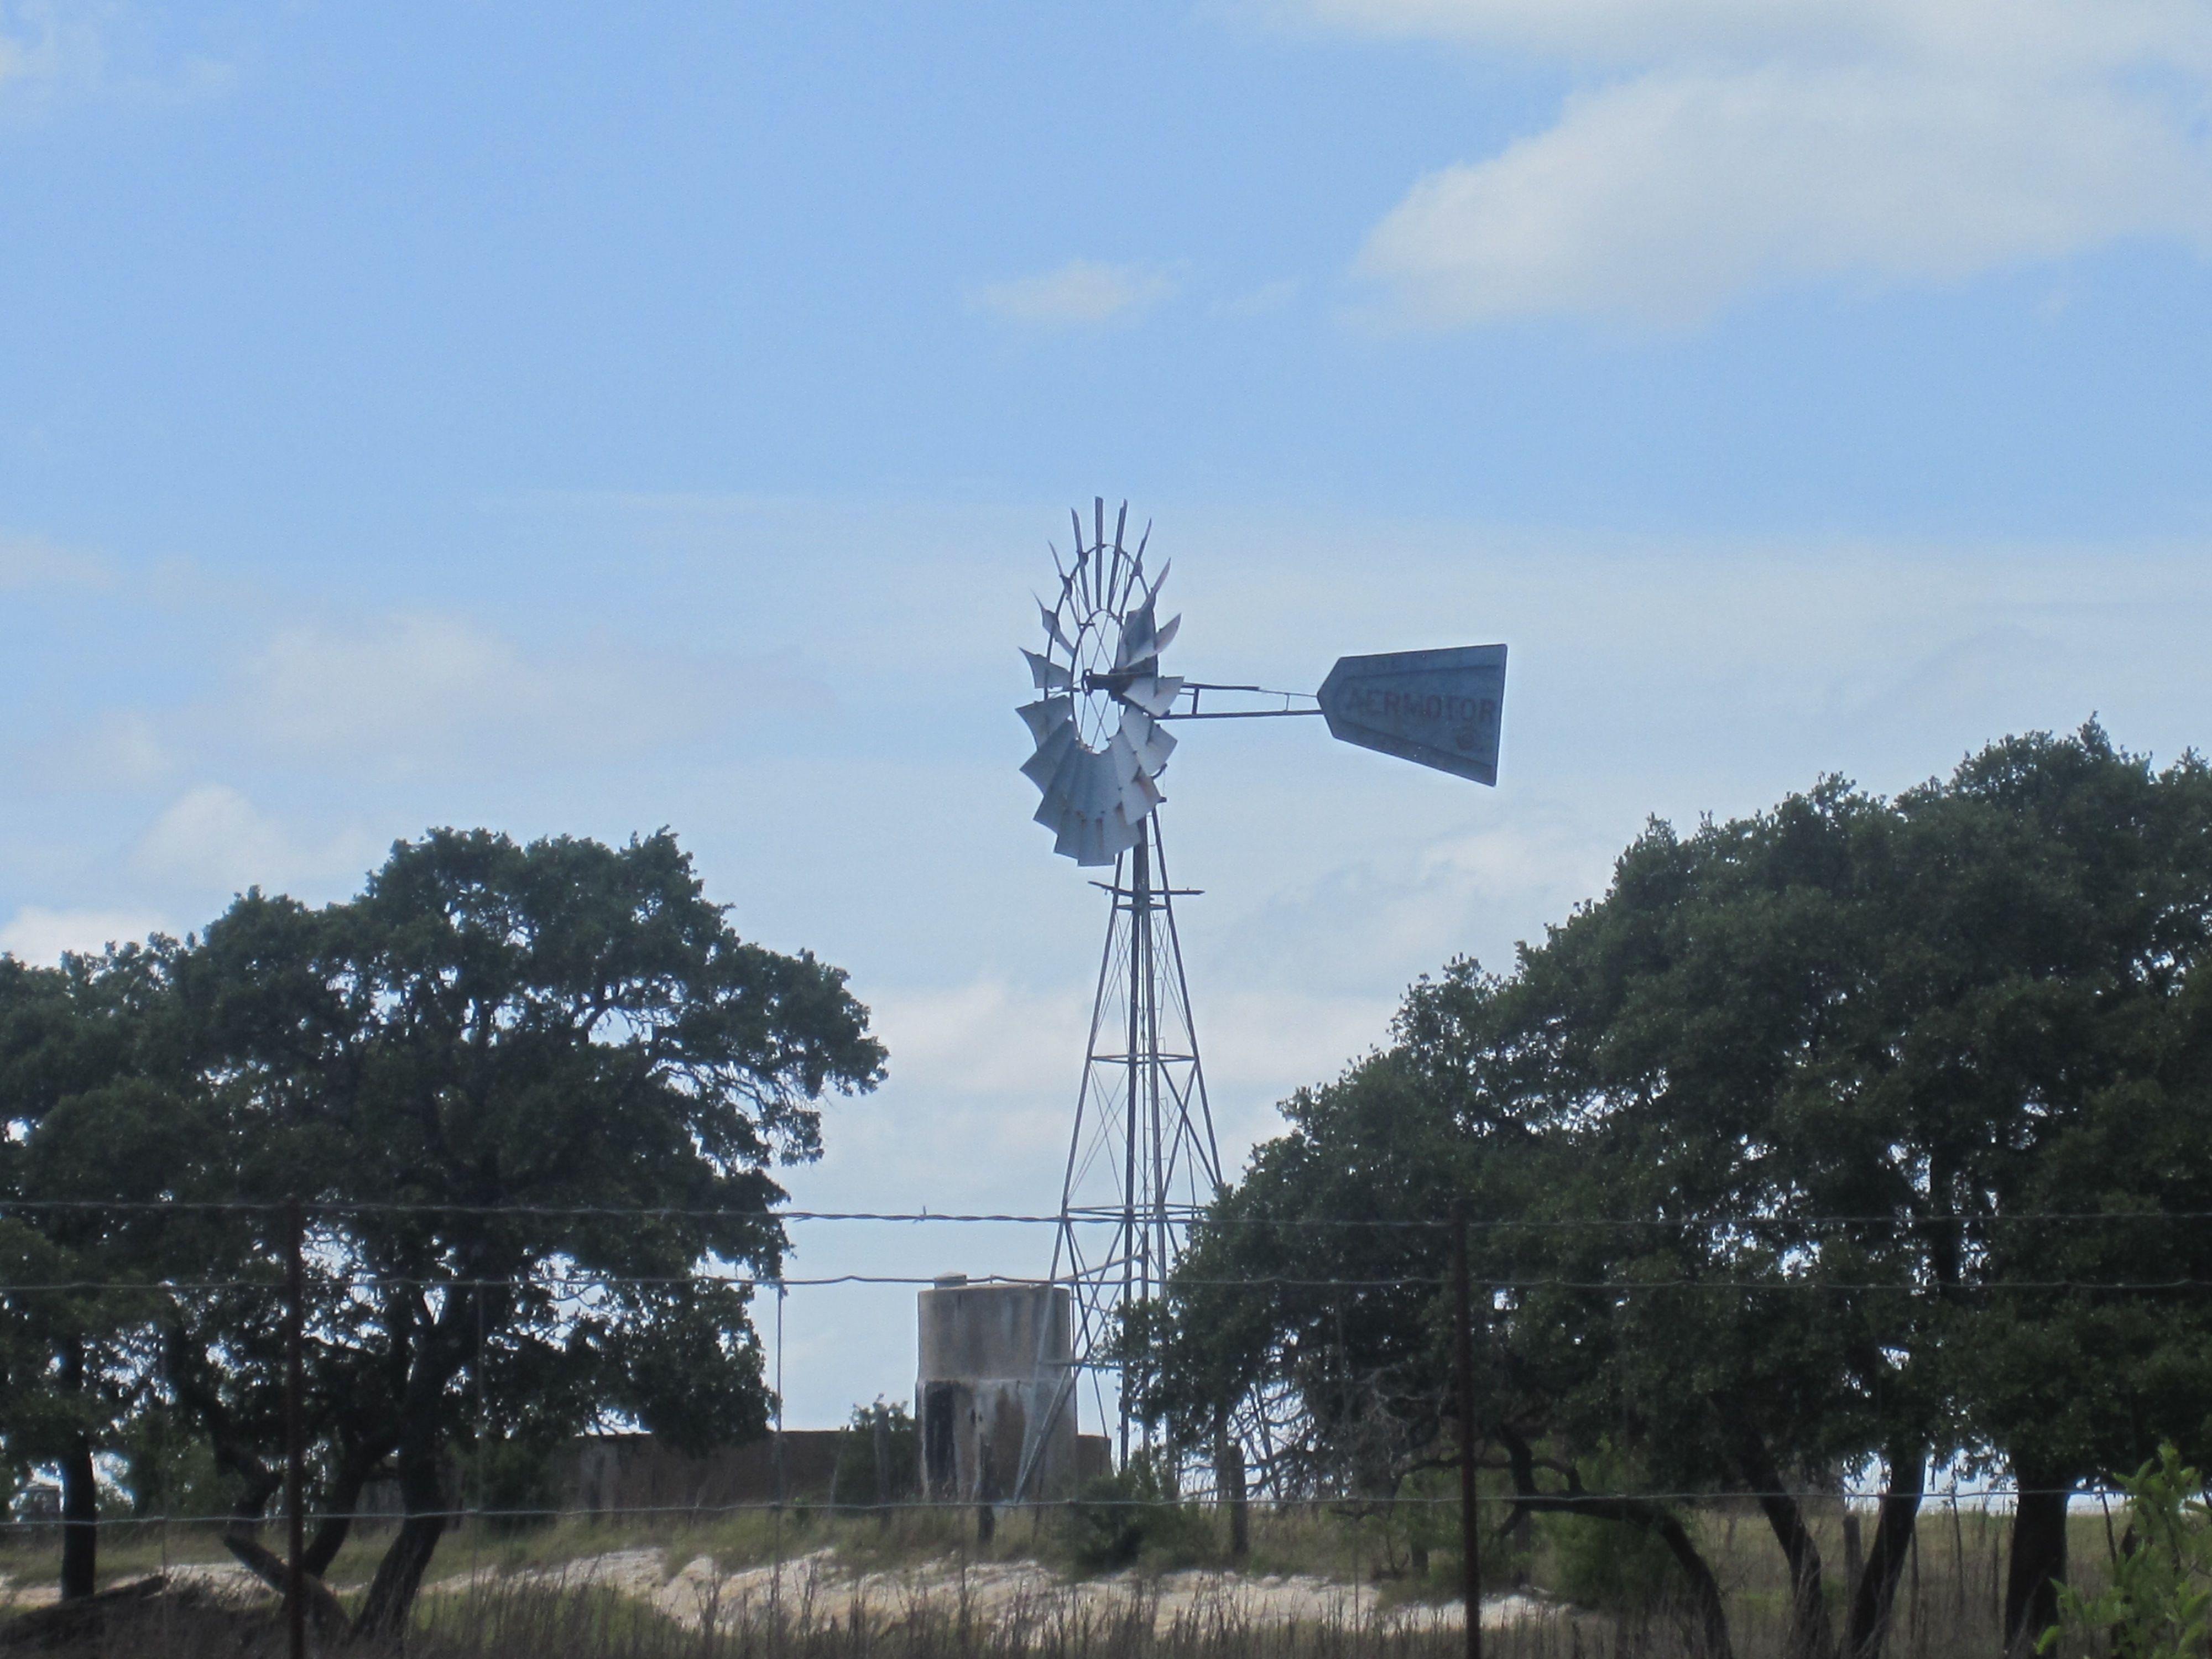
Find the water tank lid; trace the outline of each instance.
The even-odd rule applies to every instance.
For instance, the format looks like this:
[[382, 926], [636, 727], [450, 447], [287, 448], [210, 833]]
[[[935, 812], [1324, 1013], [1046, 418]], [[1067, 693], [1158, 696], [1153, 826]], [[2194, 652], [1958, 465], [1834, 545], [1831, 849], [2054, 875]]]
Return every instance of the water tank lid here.
[[968, 1274], [958, 1273], [939, 1274], [933, 1281], [936, 1288], [956, 1288], [966, 1285], [969, 1282]]

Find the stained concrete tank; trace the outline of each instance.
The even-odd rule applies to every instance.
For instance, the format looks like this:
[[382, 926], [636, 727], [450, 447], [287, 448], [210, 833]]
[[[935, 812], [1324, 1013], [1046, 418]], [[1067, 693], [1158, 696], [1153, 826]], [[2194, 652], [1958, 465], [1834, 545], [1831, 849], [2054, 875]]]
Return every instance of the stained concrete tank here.
[[917, 1383], [924, 1492], [931, 1500], [988, 1503], [1070, 1497], [1075, 1487], [1078, 1468], [1069, 1293], [1064, 1287], [1029, 1285], [969, 1285], [963, 1275], [948, 1275], [919, 1293], [919, 1364]]

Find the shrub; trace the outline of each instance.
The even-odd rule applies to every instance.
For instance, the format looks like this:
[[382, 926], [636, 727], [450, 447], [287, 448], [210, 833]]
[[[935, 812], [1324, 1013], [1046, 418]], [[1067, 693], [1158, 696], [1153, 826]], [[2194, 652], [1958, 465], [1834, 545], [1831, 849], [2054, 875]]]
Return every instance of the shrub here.
[[1216, 1553], [1213, 1528], [1200, 1506], [1178, 1501], [1170, 1474], [1152, 1453], [1133, 1455], [1124, 1471], [1091, 1480], [1070, 1508], [1073, 1559], [1079, 1571], [1096, 1573], [1139, 1566], [1158, 1571], [1205, 1562]]
[[[1556, 1592], [1576, 1605], [1618, 1615], [1644, 1615], [1656, 1611], [1686, 1588], [1677, 1562], [1662, 1539], [1650, 1528], [1637, 1524], [1551, 1512], [1536, 1517], [1538, 1535], [1550, 1551]], [[1584, 1478], [1596, 1490], [1633, 1491], [1638, 1484], [1637, 1473], [1611, 1444], [1601, 1443], [1581, 1461]]]
[[1662, 1538], [1644, 1526], [1563, 1514], [1548, 1514], [1538, 1517], [1541, 1537], [1550, 1546], [1559, 1594], [1577, 1605], [1616, 1614], [1639, 1614], [1651, 1612], [1674, 1597], [1684, 1586], [1679, 1566]]
[[2064, 1584], [2058, 1587], [2061, 1620], [2043, 1635], [2038, 1651], [2047, 1654], [2069, 1635], [2102, 1635], [2114, 1659], [2198, 1659], [2212, 1639], [2212, 1510], [2203, 1500], [2204, 1480], [2197, 1469], [2184, 1466], [2174, 1445], [2164, 1443], [2157, 1456], [2122, 1483], [2128, 1498], [2128, 1529], [2106, 1591], [2087, 1598]]
[[542, 1437], [484, 1437], [459, 1468], [459, 1478], [466, 1484], [468, 1501], [487, 1511], [486, 1523], [494, 1533], [516, 1534], [550, 1524], [562, 1502], [550, 1448]]
[[856, 1406], [839, 1437], [831, 1490], [833, 1504], [841, 1510], [909, 1502], [919, 1495], [919, 1437], [916, 1425], [904, 1402], [887, 1402], [880, 1397], [871, 1406]]

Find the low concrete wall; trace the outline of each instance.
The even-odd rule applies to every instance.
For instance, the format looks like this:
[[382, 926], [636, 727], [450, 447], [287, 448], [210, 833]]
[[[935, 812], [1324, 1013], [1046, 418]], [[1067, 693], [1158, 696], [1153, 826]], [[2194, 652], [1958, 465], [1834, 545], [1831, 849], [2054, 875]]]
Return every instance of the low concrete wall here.
[[[562, 1509], [595, 1516], [623, 1510], [709, 1510], [773, 1503], [778, 1498], [776, 1437], [743, 1446], [720, 1448], [697, 1457], [678, 1453], [642, 1433], [584, 1437], [567, 1443], [555, 1455], [553, 1475]], [[782, 1437], [783, 1497], [787, 1500], [823, 1501], [829, 1494], [842, 1431], [833, 1430], [787, 1431]]]
[[[563, 1512], [606, 1517], [623, 1512], [659, 1512], [672, 1516], [772, 1504], [778, 1498], [775, 1437], [694, 1456], [679, 1453], [642, 1433], [584, 1436], [566, 1443], [553, 1455], [551, 1473], [556, 1506]], [[793, 1430], [783, 1435], [784, 1495], [788, 1503], [827, 1503], [841, 1444], [852, 1432], [842, 1430]], [[1111, 1472], [1110, 1448], [1104, 1435], [1082, 1435], [1075, 1448], [1079, 1480]], [[398, 1517], [402, 1512], [396, 1482], [380, 1480], [365, 1490], [360, 1506], [364, 1512]], [[450, 1501], [464, 1507], [471, 1502], [465, 1466], [456, 1463]]]

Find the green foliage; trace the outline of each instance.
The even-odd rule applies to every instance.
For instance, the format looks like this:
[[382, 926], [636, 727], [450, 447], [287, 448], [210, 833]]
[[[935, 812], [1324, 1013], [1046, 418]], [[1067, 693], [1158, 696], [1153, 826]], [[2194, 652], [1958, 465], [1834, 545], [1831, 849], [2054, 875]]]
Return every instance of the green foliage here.
[[552, 1524], [560, 1498], [553, 1457], [553, 1445], [542, 1437], [488, 1437], [471, 1448], [463, 1473], [476, 1505], [489, 1516], [489, 1524], [495, 1532], [508, 1534], [537, 1530]]
[[194, 1427], [171, 1407], [157, 1402], [137, 1413], [124, 1424], [118, 1439], [125, 1458], [125, 1485], [130, 1495], [131, 1514], [139, 1516], [202, 1516], [225, 1514], [235, 1495], [235, 1482], [218, 1467], [212, 1449]]
[[[1619, 1615], [1644, 1616], [1680, 1599], [1686, 1586], [1681, 1568], [1662, 1539], [1651, 1527], [1564, 1513], [1548, 1513], [1534, 1516], [1536, 1534], [1548, 1556], [1553, 1588], [1560, 1595], [1581, 1606]], [[1606, 1489], [1624, 1490], [1636, 1486], [1634, 1473], [1609, 1444], [1600, 1443], [1582, 1462], [1586, 1480]]]
[[[445, 1524], [449, 1472], [484, 1435], [477, 1473], [519, 1495], [544, 1491], [529, 1460], [596, 1419], [631, 1421], [689, 1451], [762, 1433], [770, 1404], [744, 1279], [779, 1272], [784, 1244], [772, 1169], [818, 1155], [820, 1097], [873, 1087], [884, 1057], [837, 969], [741, 940], [667, 832], [615, 847], [563, 837], [521, 845], [491, 833], [441, 830], [396, 848], [357, 898], [318, 908], [252, 890], [198, 936], [34, 970], [0, 957], [0, 1199], [82, 1201], [0, 1218], [0, 1407], [6, 1455], [15, 1467], [58, 1460], [88, 1488], [94, 1448], [130, 1449], [149, 1489], [204, 1480], [158, 1446], [125, 1447], [129, 1423], [185, 1422], [208, 1449], [234, 1514], [261, 1517], [281, 1487], [283, 1200], [316, 1206], [307, 1249], [307, 1409], [325, 1503], [343, 1516], [370, 1479], [396, 1475], [408, 1511], [366, 1601], [365, 1626], [396, 1633]], [[230, 1282], [201, 1294], [28, 1292], [21, 1285], [174, 1279]], [[349, 1524], [335, 1518], [309, 1546], [311, 1567], [333, 1559]], [[247, 1202], [220, 1212], [153, 1203], [197, 1197]]]
[[[0, 1230], [0, 1442], [13, 1474], [40, 1465], [58, 1471], [64, 1515], [88, 1521], [110, 1501], [98, 1480], [97, 1455], [123, 1448], [131, 1415], [159, 1404], [158, 1333], [165, 1296], [125, 1286], [223, 1271], [225, 1258], [208, 1248], [204, 1219], [163, 1203], [199, 1196], [200, 1152], [214, 1137], [219, 1115], [212, 1091], [191, 1073], [176, 1042], [172, 1012], [178, 946], [161, 939], [38, 969], [0, 957], [0, 1202], [15, 1201]], [[88, 1527], [64, 1532], [61, 1588], [65, 1597], [90, 1594], [96, 1579], [96, 1539]]]
[[1680, 1593], [1683, 1583], [1679, 1565], [1661, 1539], [1644, 1528], [1564, 1514], [1538, 1516], [1538, 1530], [1552, 1557], [1555, 1588], [1559, 1595], [1580, 1606], [1614, 1613], [1646, 1613]]
[[[1298, 1227], [1312, 1216], [1434, 1224], [1468, 1202], [1476, 1282], [1509, 1288], [1484, 1301], [1475, 1407], [1492, 1451], [1522, 1491], [1575, 1501], [1596, 1555], [1644, 1551], [1662, 1514], [1601, 1476], [1605, 1446], [1630, 1454], [1642, 1492], [1799, 1491], [1873, 1460], [1913, 1480], [1931, 1456], [1994, 1449], [2026, 1485], [2057, 1491], [2146, 1455], [2160, 1435], [2192, 1451], [2212, 1423], [2212, 1305], [2096, 1286], [2212, 1277], [2212, 1235], [2164, 1224], [2048, 1225], [2049, 1212], [2166, 1215], [2212, 1209], [2212, 771], [2192, 755], [2156, 771], [2092, 726], [1996, 743], [1942, 779], [1886, 801], [1832, 778], [1754, 817], [1677, 832], [1656, 823], [1620, 855], [1609, 888], [1495, 974], [1463, 961], [1408, 993], [1389, 1047], [1285, 1104], [1285, 1127], [1218, 1201], [1164, 1308], [1147, 1314], [1139, 1402], [1185, 1450], [1202, 1451], [1223, 1415], [1261, 1390], [1295, 1397], [1308, 1431], [1278, 1462], [1323, 1488], [1377, 1492], [1448, 1436], [1448, 1234], [1440, 1228]], [[1815, 1579], [1793, 1595], [1802, 1650], [1832, 1648], [1831, 1601], [1851, 1607], [1850, 1649], [1877, 1638], [1881, 1594], [1840, 1598]], [[1802, 1520], [1787, 1498], [1766, 1506], [1779, 1538]], [[1591, 1569], [1626, 1586], [1637, 1578], [1625, 1559]]]
[[1069, 1510], [1069, 1549], [1073, 1564], [1080, 1572], [1100, 1573], [1136, 1567], [1157, 1572], [1210, 1561], [1218, 1549], [1211, 1520], [1201, 1508], [1177, 1498], [1164, 1457], [1136, 1453], [1123, 1471], [1088, 1481]]
[[1413, 1472], [1401, 1486], [1395, 1501], [1385, 1510], [1390, 1534], [1386, 1542], [1394, 1553], [1401, 1546], [1408, 1559], [1409, 1574], [1418, 1586], [1439, 1571], [1437, 1563], [1440, 1552], [1451, 1556], [1450, 1583], [1455, 1588], [1459, 1581], [1458, 1561], [1464, 1546], [1458, 1508], [1459, 1484], [1457, 1470], [1431, 1468]]
[[858, 1508], [907, 1503], [919, 1495], [919, 1430], [904, 1401], [887, 1402], [880, 1397], [871, 1405], [855, 1406], [837, 1444], [834, 1482], [836, 1504], [842, 1508]]
[[2092, 1597], [2062, 1584], [2057, 1590], [2061, 1622], [2043, 1634], [2038, 1651], [2048, 1653], [2069, 1636], [2100, 1636], [2114, 1659], [2200, 1659], [2212, 1643], [2212, 1509], [2204, 1502], [2205, 1483], [2198, 1469], [2183, 1465], [2179, 1452], [2170, 1442], [2123, 1484], [2128, 1498], [2126, 1540], [2112, 1565], [2110, 1585]]
[[[686, 1451], [758, 1436], [770, 1403], [744, 1285], [690, 1277], [702, 1265], [776, 1273], [785, 1241], [769, 1207], [783, 1195], [769, 1169], [817, 1154], [819, 1095], [873, 1086], [884, 1057], [836, 969], [740, 941], [667, 833], [613, 848], [563, 837], [521, 847], [498, 835], [442, 830], [398, 848], [357, 899], [318, 910], [252, 892], [212, 925], [178, 963], [179, 1002], [204, 1064], [241, 1081], [231, 1102], [235, 1182], [246, 1191], [355, 1206], [317, 1230], [311, 1392], [341, 1509], [372, 1471], [390, 1468], [416, 1520], [401, 1528], [362, 1615], [368, 1627], [395, 1631], [437, 1538], [448, 1455], [483, 1428], [499, 1444], [544, 1445], [601, 1416], [629, 1419]], [[246, 1308], [185, 1310], [173, 1335], [180, 1395], [251, 1481], [264, 1485], [273, 1468], [276, 1402], [258, 1380], [216, 1359], [243, 1339], [265, 1354], [270, 1332]], [[578, 1275], [601, 1281], [589, 1298], [558, 1288]]]

